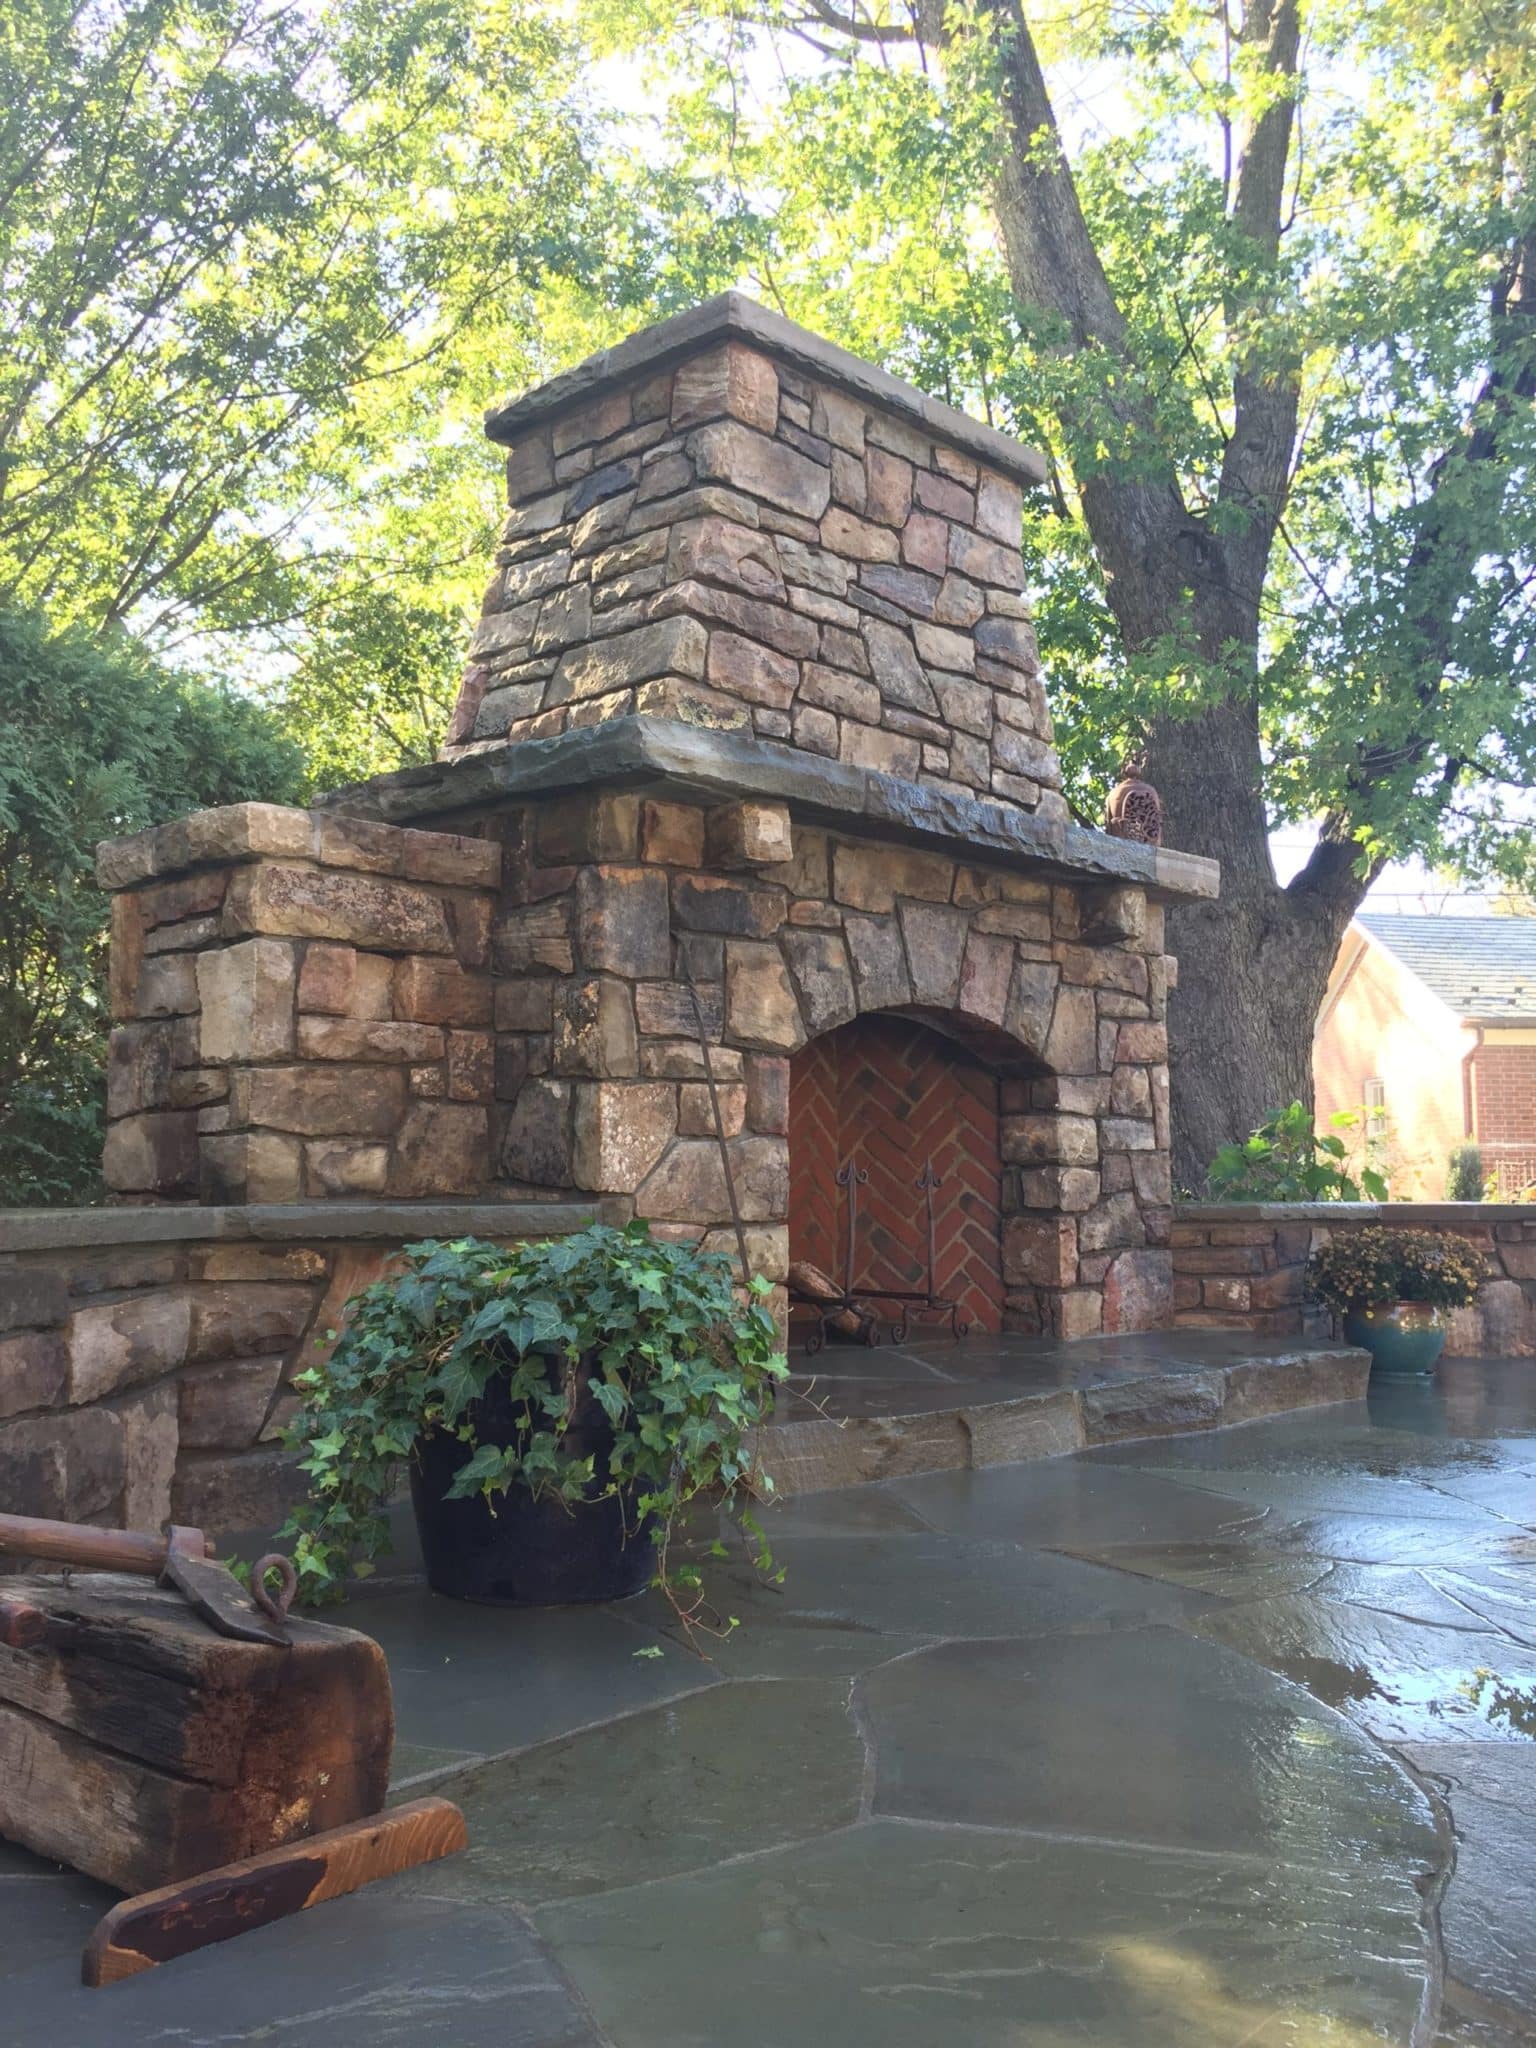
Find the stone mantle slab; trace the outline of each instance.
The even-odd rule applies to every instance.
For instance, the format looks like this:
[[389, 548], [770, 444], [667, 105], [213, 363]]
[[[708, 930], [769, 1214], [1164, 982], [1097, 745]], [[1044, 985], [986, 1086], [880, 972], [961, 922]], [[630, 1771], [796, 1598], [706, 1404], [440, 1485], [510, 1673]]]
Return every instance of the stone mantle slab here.
[[[312, 1201], [236, 1205], [188, 1203], [45, 1210], [0, 1210], [0, 1255], [195, 1243], [304, 1243], [320, 1235], [328, 1240], [377, 1240], [405, 1244], [431, 1238], [533, 1239], [571, 1234], [593, 1222], [623, 1222], [621, 1209], [599, 1198], [588, 1202], [470, 1201], [466, 1202]], [[0, 1302], [4, 1299], [5, 1268], [0, 1266]]]
[[317, 798], [317, 808], [395, 824], [448, 821], [474, 807], [600, 789], [645, 790], [686, 800], [784, 802], [793, 816], [901, 843], [968, 848], [1006, 867], [1143, 888], [1151, 899], [1164, 902], [1213, 900], [1219, 895], [1220, 865], [1216, 860], [1132, 841], [845, 763], [817, 758], [759, 737], [700, 729], [675, 721], [629, 716], [601, 725], [459, 756], [372, 778]]

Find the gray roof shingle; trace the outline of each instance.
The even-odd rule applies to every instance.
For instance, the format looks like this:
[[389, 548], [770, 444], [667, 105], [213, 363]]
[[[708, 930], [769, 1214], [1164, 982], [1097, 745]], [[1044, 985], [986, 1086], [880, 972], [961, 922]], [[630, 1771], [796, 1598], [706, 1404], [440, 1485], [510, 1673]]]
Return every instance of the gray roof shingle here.
[[1487, 1022], [1536, 1021], [1536, 917], [1502, 916], [1450, 916], [1364, 913], [1355, 921], [1461, 1018]]

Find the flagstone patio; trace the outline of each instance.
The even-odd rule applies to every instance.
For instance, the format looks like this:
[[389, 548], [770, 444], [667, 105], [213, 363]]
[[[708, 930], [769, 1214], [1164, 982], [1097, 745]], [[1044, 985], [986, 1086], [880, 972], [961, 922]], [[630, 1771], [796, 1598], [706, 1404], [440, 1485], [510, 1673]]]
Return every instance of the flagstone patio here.
[[399, 1713], [398, 1789], [447, 1791], [470, 1819], [470, 1852], [102, 1993], [74, 1984], [79, 1948], [107, 1894], [2, 1847], [4, 2040], [61, 2044], [442, 2043], [458, 2048], [786, 2048], [831, 2041], [911, 2048], [1413, 2043], [1495, 2048], [1536, 2040], [1536, 1722], [1536, 1370], [1530, 1361], [1453, 1360], [1433, 1387], [1373, 1389], [1368, 1398], [1228, 1429], [1135, 1441], [1041, 1462], [922, 1473], [787, 1501], [770, 1519], [784, 1584], [762, 1587], [734, 1560], [715, 1574], [716, 1597], [743, 1625], [703, 1663], [681, 1644], [653, 1596], [612, 1608], [515, 1615], [448, 1605], [402, 1571], [350, 1609], [389, 1649]]

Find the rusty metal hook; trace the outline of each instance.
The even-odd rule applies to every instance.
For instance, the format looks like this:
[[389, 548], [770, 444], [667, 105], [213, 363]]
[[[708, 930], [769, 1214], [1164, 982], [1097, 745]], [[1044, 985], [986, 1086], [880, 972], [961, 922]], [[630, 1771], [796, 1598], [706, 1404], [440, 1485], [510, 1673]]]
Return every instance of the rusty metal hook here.
[[[284, 1622], [297, 1590], [298, 1578], [294, 1565], [285, 1554], [273, 1553], [261, 1557], [251, 1569], [251, 1595], [254, 1603], [275, 1622]], [[266, 1581], [269, 1572], [276, 1572], [280, 1582], [275, 1593], [268, 1588]]]

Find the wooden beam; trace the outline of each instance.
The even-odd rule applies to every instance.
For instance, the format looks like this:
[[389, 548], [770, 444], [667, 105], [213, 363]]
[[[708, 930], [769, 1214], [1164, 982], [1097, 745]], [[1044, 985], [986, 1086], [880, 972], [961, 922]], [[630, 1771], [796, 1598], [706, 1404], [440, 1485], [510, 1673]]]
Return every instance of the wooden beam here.
[[445, 1799], [425, 1798], [162, 1888], [121, 1901], [97, 1925], [82, 1956], [82, 1982], [92, 1988], [117, 1982], [196, 1950], [352, 1892], [371, 1882], [461, 1851], [468, 1840], [461, 1811]]
[[293, 1621], [287, 1648], [240, 1641], [216, 1633], [176, 1595], [143, 1579], [109, 1575], [31, 1576], [1, 1581], [11, 1619], [0, 1633], [0, 1834], [130, 1893], [140, 1893], [376, 1813], [385, 1800], [394, 1727], [387, 1665], [378, 1644], [360, 1633], [305, 1620]]

